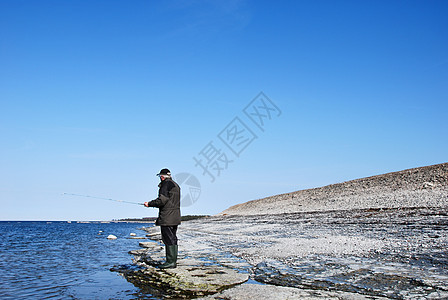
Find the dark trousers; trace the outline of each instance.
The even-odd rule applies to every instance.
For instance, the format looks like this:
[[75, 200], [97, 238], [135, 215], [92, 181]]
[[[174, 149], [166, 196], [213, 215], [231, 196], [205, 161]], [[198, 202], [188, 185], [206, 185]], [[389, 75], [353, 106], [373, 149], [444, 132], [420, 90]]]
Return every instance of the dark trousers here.
[[178, 240], [176, 234], [178, 225], [175, 226], [161, 226], [161, 231], [162, 239], [163, 243], [167, 246], [176, 245]]

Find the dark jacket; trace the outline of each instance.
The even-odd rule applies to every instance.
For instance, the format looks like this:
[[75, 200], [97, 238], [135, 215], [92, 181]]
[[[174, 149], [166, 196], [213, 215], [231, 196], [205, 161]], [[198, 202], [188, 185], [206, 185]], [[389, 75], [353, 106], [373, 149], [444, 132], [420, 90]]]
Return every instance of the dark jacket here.
[[159, 208], [159, 215], [156, 222], [156, 225], [163, 226], [173, 226], [181, 224], [180, 201], [180, 188], [177, 183], [172, 180], [170, 177], [160, 182], [159, 187], [159, 194], [158, 198], [149, 202], [147, 206]]

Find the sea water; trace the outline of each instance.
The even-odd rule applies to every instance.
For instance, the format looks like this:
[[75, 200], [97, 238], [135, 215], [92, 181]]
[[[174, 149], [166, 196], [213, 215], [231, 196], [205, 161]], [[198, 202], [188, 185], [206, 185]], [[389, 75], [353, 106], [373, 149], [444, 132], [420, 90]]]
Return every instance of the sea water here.
[[[146, 234], [138, 228], [153, 226], [153, 224], [145, 223], [108, 223], [92, 222], [88, 223], [68, 222], [17, 222], [1, 221], [0, 226], [0, 299], [155, 299], [150, 295], [144, 294], [116, 272], [109, 271], [113, 266], [132, 264], [132, 257], [128, 252], [135, 249], [139, 249], [139, 239], [130, 239], [130, 233], [136, 233], [138, 237]], [[116, 240], [106, 239], [109, 234], [117, 236]]]

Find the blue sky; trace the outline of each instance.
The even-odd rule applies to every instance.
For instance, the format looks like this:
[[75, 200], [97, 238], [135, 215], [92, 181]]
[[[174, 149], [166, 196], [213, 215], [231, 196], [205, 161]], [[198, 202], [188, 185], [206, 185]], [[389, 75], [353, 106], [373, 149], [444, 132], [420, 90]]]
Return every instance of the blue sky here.
[[[158, 178], [154, 176], [161, 168], [169, 167], [174, 174], [187, 173], [197, 177], [202, 192], [196, 202], [182, 209], [182, 214], [215, 214], [235, 204], [267, 196], [410, 168], [447, 162], [448, 132], [448, 1], [96, 1], [0, 0], [0, 181], [0, 220], [105, 220], [129, 217], [157, 216], [157, 211], [134, 205], [63, 195], [73, 193], [140, 202], [157, 197]], [[256, 136], [237, 157], [217, 136], [237, 117]], [[230, 163], [218, 174], [216, 169], [214, 183], [194, 161], [210, 142]], [[262, 91], [279, 110], [266, 118], [262, 131], [242, 111]]]

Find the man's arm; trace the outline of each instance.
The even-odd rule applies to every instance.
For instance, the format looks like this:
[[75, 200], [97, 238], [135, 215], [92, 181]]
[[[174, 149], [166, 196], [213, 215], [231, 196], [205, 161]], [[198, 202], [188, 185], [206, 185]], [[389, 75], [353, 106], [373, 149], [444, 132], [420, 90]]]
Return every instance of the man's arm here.
[[145, 202], [143, 206], [150, 207], [155, 207], [159, 208], [164, 206], [169, 199], [169, 193], [171, 190], [175, 185], [170, 181], [169, 181], [165, 183], [167, 184], [162, 184], [159, 190], [159, 194], [158, 198], [153, 200], [149, 202]]
[[161, 193], [158, 198], [151, 201], [147, 202], [144, 203], [144, 206], [149, 207], [155, 207], [160, 208], [164, 206], [169, 199], [170, 198], [163, 195]]

